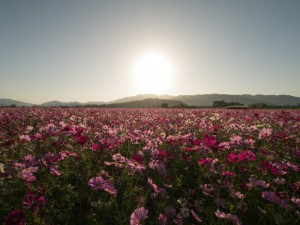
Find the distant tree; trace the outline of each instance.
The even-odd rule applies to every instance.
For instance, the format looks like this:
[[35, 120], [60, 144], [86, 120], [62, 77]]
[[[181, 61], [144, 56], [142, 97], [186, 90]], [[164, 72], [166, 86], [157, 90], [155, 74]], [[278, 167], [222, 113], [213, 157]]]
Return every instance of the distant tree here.
[[180, 103], [179, 107], [182, 108], [186, 108], [187, 107], [184, 103]]
[[161, 106], [161, 108], [168, 108], [168, 104], [166, 103], [162, 103]]
[[253, 108], [261, 109], [262, 108], [267, 108], [271, 107], [264, 103], [253, 103], [255, 104], [251, 104], [250, 107]]
[[229, 106], [244, 106], [244, 104], [237, 102], [230, 102], [226, 104]]
[[16, 104], [14, 104], [10, 105], [11, 108], [15, 108], [16, 106]]
[[227, 102], [226, 102], [223, 100], [219, 101], [221, 100], [217, 101], [214, 101], [213, 103], [213, 107], [219, 107], [217, 108], [222, 107], [226, 107], [228, 105]]
[[236, 106], [244, 106], [244, 104], [237, 102], [227, 102], [223, 100], [219, 101], [214, 101], [213, 103], [213, 107], [221, 108], [221, 107]]

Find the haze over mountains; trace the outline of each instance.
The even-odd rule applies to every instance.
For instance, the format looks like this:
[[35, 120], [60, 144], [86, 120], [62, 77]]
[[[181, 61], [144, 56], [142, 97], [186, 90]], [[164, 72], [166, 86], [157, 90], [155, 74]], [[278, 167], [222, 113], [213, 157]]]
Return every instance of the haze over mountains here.
[[[141, 95], [131, 96], [107, 102], [99, 101], [80, 103], [82, 102], [68, 102], [52, 101], [41, 104], [39, 106], [49, 107], [54, 106], [74, 106], [97, 105], [110, 105], [116, 107], [151, 107], [155, 105], [159, 105], [165, 102], [171, 107], [174, 106], [179, 106], [180, 104], [198, 106], [212, 106], [214, 101], [238, 102], [245, 105], [249, 105], [257, 103], [264, 103], [270, 105], [280, 106], [291, 105], [296, 105], [300, 104], [300, 97], [298, 97], [287, 95], [250, 95], [246, 94], [240, 95], [216, 94], [188, 95], [180, 95], [176, 96], [168, 95], [142, 94]], [[0, 106], [9, 106], [13, 105], [20, 106], [32, 106], [37, 104], [33, 104], [10, 99], [5, 99], [1, 98], [0, 101]]]

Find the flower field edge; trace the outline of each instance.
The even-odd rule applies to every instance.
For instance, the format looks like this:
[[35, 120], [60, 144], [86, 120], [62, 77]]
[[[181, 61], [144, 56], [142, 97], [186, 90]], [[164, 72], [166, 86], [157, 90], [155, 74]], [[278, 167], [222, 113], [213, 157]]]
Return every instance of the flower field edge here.
[[0, 224], [179, 224], [296, 224], [300, 222], [300, 110], [241, 110], [219, 109], [106, 109], [84, 108], [0, 108]]

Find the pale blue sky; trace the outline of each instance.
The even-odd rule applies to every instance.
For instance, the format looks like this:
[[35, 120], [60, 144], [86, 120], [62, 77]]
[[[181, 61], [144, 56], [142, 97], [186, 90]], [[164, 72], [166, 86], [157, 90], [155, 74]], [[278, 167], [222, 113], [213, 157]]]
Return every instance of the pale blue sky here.
[[254, 0], [248, 1], [234, 0], [204, 1], [198, 0], [172, 1], [162, 0], [158, 1], [128, 0], [93, 1], [59, 0], [44, 1], [38, 0], [0, 0], [0, 98], [9, 98], [32, 103], [41, 103], [52, 100], [69, 101], [107, 101], [141, 93], [141, 88], [137, 86], [132, 73], [132, 65], [148, 50], [155, 49], [167, 56], [173, 67], [172, 82], [164, 89], [166, 94], [180, 95], [185, 94], [208, 94], [212, 93], [229, 94], [288, 94], [300, 97], [300, 0], [293, 0]]

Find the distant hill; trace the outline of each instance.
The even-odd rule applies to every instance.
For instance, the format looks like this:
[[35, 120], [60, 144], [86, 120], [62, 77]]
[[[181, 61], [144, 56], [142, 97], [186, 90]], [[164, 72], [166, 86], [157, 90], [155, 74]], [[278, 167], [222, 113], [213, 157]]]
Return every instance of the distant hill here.
[[150, 108], [161, 107], [163, 103], [164, 104], [167, 104], [167, 107], [178, 107], [187, 106], [187, 105], [180, 101], [176, 100], [163, 99], [153, 98], [146, 98], [148, 99], [132, 101], [128, 102], [118, 103], [109, 104], [107, 105], [108, 107], [125, 108]]
[[300, 98], [288, 95], [242, 95], [249, 99], [258, 100], [263, 103], [265, 103], [271, 105], [295, 105], [300, 104]]
[[168, 95], [164, 95], [148, 94], [139, 94], [141, 95], [132, 96], [119, 99], [113, 101], [107, 102], [104, 104], [108, 104], [123, 103], [132, 101], [148, 99], [152, 98], [153, 99], [169, 99], [175, 96]]
[[70, 107], [78, 106], [93, 105], [100, 105], [105, 103], [103, 102], [88, 102], [84, 103], [78, 102], [66, 102], [54, 101], [51, 101], [44, 103], [39, 106], [48, 107], [63, 107], [61, 106]]
[[300, 104], [300, 97], [296, 97], [287, 95], [236, 95], [216, 94], [206, 94], [202, 95], [181, 95], [171, 98], [172, 99], [181, 101], [189, 105], [202, 106], [212, 106], [214, 101], [219, 101], [223, 100], [227, 102], [237, 102], [241, 103], [245, 105], [249, 105], [257, 103], [264, 103], [270, 105], [295, 105]]
[[66, 106], [70, 106], [68, 107], [75, 106], [80, 106], [83, 104], [79, 102], [66, 102], [54, 101], [51, 101], [44, 103], [39, 106], [49, 107], [53, 107]]
[[100, 101], [102, 102], [98, 101], [89, 101], [91, 102], [82, 103], [82, 105], [100, 105], [106, 103], [104, 102]]
[[[65, 106], [67, 107], [95, 105], [110, 105], [113, 107], [146, 107], [159, 106], [163, 103], [167, 103], [169, 107], [177, 106], [181, 104], [192, 106], [212, 106], [214, 101], [237, 102], [243, 104], [247, 106], [258, 103], [263, 103], [268, 105], [279, 106], [296, 105], [300, 104], [300, 97], [298, 97], [287, 95], [251, 95], [247, 94], [239, 95], [217, 94], [188, 95], [182, 95], [176, 96], [166, 95], [144, 94], [140, 94], [142, 95], [131, 96], [123, 98], [108, 102], [96, 101], [83, 103], [79, 102], [68, 102], [52, 101], [44, 103], [38, 106], [51, 107], [60, 107]], [[10, 99], [6, 99], [2, 98], [0, 101], [0, 107], [13, 105], [20, 106], [33, 106], [34, 104], [18, 101]], [[117, 105], [122, 103], [123, 105]], [[174, 100], [173, 102], [170, 100]]]
[[0, 106], [9, 106], [13, 105], [18, 106], [31, 106], [34, 104], [19, 101], [10, 99], [6, 99], [2, 98], [0, 100]]

